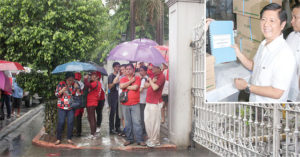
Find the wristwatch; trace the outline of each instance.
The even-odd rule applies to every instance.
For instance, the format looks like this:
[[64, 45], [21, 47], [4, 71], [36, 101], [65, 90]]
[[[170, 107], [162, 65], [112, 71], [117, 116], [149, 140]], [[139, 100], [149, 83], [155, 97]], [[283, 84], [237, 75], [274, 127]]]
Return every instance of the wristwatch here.
[[246, 89], [245, 87], [245, 92], [248, 94], [250, 94], [250, 86], [252, 85], [248, 84], [247, 85]]

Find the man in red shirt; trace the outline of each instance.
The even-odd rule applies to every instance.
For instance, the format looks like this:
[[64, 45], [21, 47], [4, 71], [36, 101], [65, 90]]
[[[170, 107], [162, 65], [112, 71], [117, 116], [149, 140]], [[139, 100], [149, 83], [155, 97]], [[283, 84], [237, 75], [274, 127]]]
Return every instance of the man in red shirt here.
[[126, 141], [123, 146], [131, 145], [130, 144], [134, 143], [134, 137], [138, 145], [146, 146], [146, 144], [144, 143], [142, 126], [140, 114], [140, 103], [139, 105], [140, 97], [140, 93], [139, 89], [141, 82], [141, 81], [140, 77], [134, 75], [134, 68], [133, 64], [129, 64], [127, 65], [126, 66], [126, 71], [127, 75], [120, 80], [120, 88], [122, 89], [122, 93], [128, 91], [128, 101], [124, 102], [120, 102], [122, 103], [123, 113], [125, 120], [125, 124], [126, 128], [125, 131], [126, 137]]
[[160, 144], [159, 137], [160, 139], [160, 130], [161, 114], [161, 110], [163, 102], [162, 97], [162, 92], [164, 85], [165, 81], [165, 77], [163, 73], [160, 69], [159, 65], [153, 65], [153, 66], [152, 70], [153, 74], [148, 80], [148, 86], [146, 101], [146, 105], [144, 113], [144, 118], [146, 131], [148, 136], [147, 146], [152, 147], [159, 146]]

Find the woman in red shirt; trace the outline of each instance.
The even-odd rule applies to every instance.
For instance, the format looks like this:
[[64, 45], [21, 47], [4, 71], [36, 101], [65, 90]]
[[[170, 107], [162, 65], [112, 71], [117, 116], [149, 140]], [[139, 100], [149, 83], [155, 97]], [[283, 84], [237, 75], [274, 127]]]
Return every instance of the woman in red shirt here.
[[84, 83], [86, 88], [88, 88], [89, 92], [88, 96], [87, 97], [87, 106], [86, 104], [87, 109], [88, 119], [90, 126], [91, 131], [91, 135], [88, 136], [88, 139], [95, 139], [96, 125], [96, 119], [95, 115], [96, 107], [98, 106], [99, 94], [101, 88], [101, 84], [97, 79], [97, 74], [96, 72], [92, 72], [91, 74], [90, 81], [88, 75], [85, 76]]

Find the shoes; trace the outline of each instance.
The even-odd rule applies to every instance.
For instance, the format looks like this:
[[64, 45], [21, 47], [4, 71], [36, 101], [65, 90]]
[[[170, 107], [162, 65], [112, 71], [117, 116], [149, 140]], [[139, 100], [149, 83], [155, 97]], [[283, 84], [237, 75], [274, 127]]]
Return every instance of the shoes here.
[[108, 133], [112, 134], [116, 134], [118, 133], [113, 130], [109, 130], [111, 131]]
[[133, 142], [129, 141], [127, 141], [122, 145], [127, 146], [131, 144], [133, 144]]
[[90, 135], [85, 138], [91, 140], [97, 139], [96, 138], [96, 136], [92, 135]]
[[53, 144], [58, 145], [62, 142], [59, 140], [58, 140]]
[[136, 144], [142, 146], [146, 146], [148, 145], [144, 142], [140, 142]]
[[155, 146], [160, 146], [161, 145], [159, 141], [158, 143], [155, 143]]
[[9, 115], [8, 114], [7, 119], [10, 119], [11, 117], [11, 115]]
[[17, 117], [18, 119], [20, 116], [20, 114], [18, 114]]
[[120, 133], [123, 132], [119, 129], [116, 129], [115, 131], [116, 133]]
[[155, 147], [155, 144], [151, 143], [153, 142], [148, 142], [146, 145], [149, 147]]
[[160, 146], [160, 142], [154, 143], [150, 141], [147, 141], [146, 144], [148, 147], [153, 147]]
[[76, 137], [81, 137], [81, 134], [77, 133], [79, 134], [76, 134]]
[[97, 126], [96, 133], [98, 133], [102, 130], [100, 129], [102, 128], [98, 127]]
[[68, 139], [67, 142], [69, 144], [74, 145], [74, 142], [72, 140]]

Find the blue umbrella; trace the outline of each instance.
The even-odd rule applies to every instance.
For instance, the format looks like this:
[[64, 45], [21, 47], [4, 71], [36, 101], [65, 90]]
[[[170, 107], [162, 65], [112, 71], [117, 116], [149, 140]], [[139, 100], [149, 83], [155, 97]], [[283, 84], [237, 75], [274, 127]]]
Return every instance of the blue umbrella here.
[[66, 72], [72, 72], [89, 71], [96, 71], [97, 69], [94, 65], [87, 63], [80, 62], [74, 61], [72, 62], [67, 63], [60, 65], [58, 65], [52, 72], [52, 74]]

